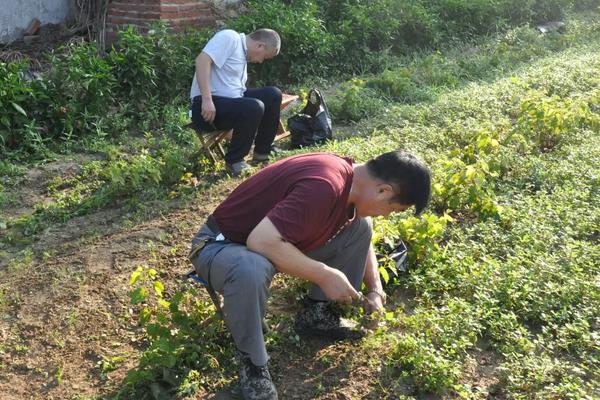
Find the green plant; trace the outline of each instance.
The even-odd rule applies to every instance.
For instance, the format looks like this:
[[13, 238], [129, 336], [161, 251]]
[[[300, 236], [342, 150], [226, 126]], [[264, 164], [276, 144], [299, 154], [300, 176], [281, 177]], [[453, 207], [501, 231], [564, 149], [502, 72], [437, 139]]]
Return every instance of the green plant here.
[[34, 151], [44, 149], [44, 140], [37, 120], [43, 112], [40, 107], [48, 98], [45, 80], [33, 79], [29, 76], [26, 63], [8, 63], [0, 62], [0, 155], [11, 149], [22, 147], [25, 151]]
[[37, 106], [47, 106], [45, 122], [53, 138], [59, 138], [65, 142], [69, 142], [95, 131], [94, 127], [109, 111], [113, 103], [113, 93], [116, 83], [111, 66], [106, 60], [99, 57], [96, 43], [72, 43], [63, 48], [61, 53], [52, 54], [50, 60], [51, 66], [47, 76], [48, 82], [49, 104]]
[[461, 375], [461, 361], [467, 357], [466, 349], [474, 345], [481, 328], [477, 316], [476, 310], [464, 300], [458, 299], [450, 299], [445, 306], [437, 308], [419, 307], [414, 314], [402, 320], [403, 332], [392, 336], [393, 343], [390, 355], [390, 361], [406, 370], [413, 380], [420, 391], [429, 392], [443, 393], [451, 389], [456, 389]]
[[[194, 72], [194, 62], [197, 50], [189, 47], [184, 41], [185, 36], [201, 36], [203, 41], [206, 36], [205, 31], [193, 32], [186, 32], [182, 35], [175, 34], [168, 29], [164, 23], [157, 23], [152, 25], [145, 39], [152, 47], [151, 60], [144, 59], [140, 62], [150, 62], [156, 76], [149, 87], [153, 94], [160, 94], [157, 99], [162, 104], [168, 104], [179, 98], [186, 99]], [[123, 42], [123, 46], [128, 47], [128, 42]], [[135, 58], [136, 54], [125, 56]], [[157, 88], [152, 88], [155, 83]], [[140, 85], [146, 86], [142, 82]]]
[[257, 82], [282, 84], [289, 81], [296, 82], [311, 76], [329, 77], [336, 70], [331, 66], [336, 65], [333, 52], [334, 38], [324, 27], [323, 22], [318, 17], [318, 8], [312, 0], [293, 0], [285, 6], [278, 0], [257, 0], [248, 2], [249, 13], [241, 15], [234, 20], [230, 21], [232, 29], [248, 33], [260, 28], [268, 27], [275, 30], [280, 34], [282, 42], [280, 55], [260, 65], [252, 65], [250, 69]]
[[209, 302], [200, 301], [197, 291], [189, 289], [174, 292], [167, 297], [163, 283], [159, 279], [158, 272], [151, 268], [139, 266], [131, 275], [129, 282], [134, 289], [130, 292], [131, 303], [139, 309], [139, 321], [144, 330], [149, 346], [142, 354], [139, 367], [128, 374], [127, 381], [129, 387], [120, 394], [126, 399], [130, 394], [129, 390], [135, 390], [139, 397], [145, 390], [164, 395], [179, 391], [188, 392], [199, 384], [203, 375], [210, 370], [214, 371], [221, 368], [220, 361], [212, 355], [220, 349], [218, 337], [225, 333], [225, 326], [214, 317], [214, 307]]
[[494, 198], [492, 179], [499, 175], [489, 164], [490, 155], [495, 153], [499, 146], [496, 132], [483, 131], [476, 136], [475, 143], [467, 145], [461, 149], [453, 149], [448, 158], [438, 160], [434, 166], [436, 181], [433, 185], [433, 191], [436, 196], [436, 209], [441, 210], [458, 210], [473, 211], [482, 217], [497, 216], [500, 209]]
[[110, 164], [104, 173], [109, 185], [107, 191], [117, 193], [123, 196], [134, 193], [137, 193], [145, 188], [148, 183], [156, 185], [160, 183], [162, 178], [160, 162], [151, 156], [146, 150], [141, 153], [128, 159], [116, 160]]
[[356, 122], [366, 118], [378, 115], [386, 108], [387, 101], [378, 96], [376, 91], [368, 87], [365, 87], [365, 81], [360, 79], [354, 79], [344, 84], [338, 91], [338, 94], [328, 103], [333, 117], [336, 121], [347, 122]]
[[531, 139], [542, 151], [550, 151], [562, 141], [568, 133], [581, 123], [589, 121], [592, 125], [597, 122], [597, 117], [590, 115], [589, 107], [587, 103], [582, 101], [574, 101], [570, 99], [562, 99], [557, 96], [547, 97], [536, 91], [530, 91], [522, 101], [520, 106], [521, 114], [518, 120], [519, 127], [527, 137]]
[[392, 99], [395, 101], [405, 103], [416, 103], [422, 101], [430, 100], [430, 95], [419, 85], [415, 82], [411, 71], [407, 68], [402, 68], [397, 70], [387, 70], [366, 81], [366, 87], [375, 89], [379, 92], [386, 98]]
[[159, 94], [157, 91], [157, 79], [155, 67], [153, 61], [155, 54], [155, 50], [147, 40], [131, 26], [119, 32], [119, 41], [109, 54], [108, 61], [114, 70], [114, 75], [118, 83], [117, 90], [117, 94], [122, 101], [131, 104], [134, 109], [140, 111], [148, 108]]

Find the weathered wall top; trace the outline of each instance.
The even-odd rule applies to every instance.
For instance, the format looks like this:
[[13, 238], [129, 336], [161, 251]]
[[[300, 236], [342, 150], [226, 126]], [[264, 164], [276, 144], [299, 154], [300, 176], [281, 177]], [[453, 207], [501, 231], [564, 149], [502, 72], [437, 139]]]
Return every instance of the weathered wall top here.
[[107, 41], [110, 42], [116, 39], [116, 34], [119, 29], [125, 26], [133, 26], [139, 31], [143, 32], [147, 31], [150, 24], [155, 21], [160, 20], [165, 21], [167, 25], [177, 30], [187, 27], [199, 27], [214, 26], [221, 17], [232, 16], [239, 7], [241, 0], [113, 0], [108, 6], [106, 23]]
[[24, 30], [26, 29], [33, 19], [37, 18], [43, 24], [64, 22], [74, 15], [74, 0], [0, 0], [0, 42], [5, 43], [21, 38]]

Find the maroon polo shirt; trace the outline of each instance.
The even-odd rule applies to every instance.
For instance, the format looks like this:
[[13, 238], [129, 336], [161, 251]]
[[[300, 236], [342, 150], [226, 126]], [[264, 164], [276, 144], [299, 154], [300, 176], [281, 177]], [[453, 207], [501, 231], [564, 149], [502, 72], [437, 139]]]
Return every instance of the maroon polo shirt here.
[[347, 202], [352, 182], [353, 174], [352, 160], [329, 153], [313, 153], [289, 157], [266, 167], [239, 185], [214, 211], [213, 215], [223, 234], [229, 240], [245, 244], [250, 232], [266, 215], [285, 239], [306, 253], [326, 243], [347, 220]]

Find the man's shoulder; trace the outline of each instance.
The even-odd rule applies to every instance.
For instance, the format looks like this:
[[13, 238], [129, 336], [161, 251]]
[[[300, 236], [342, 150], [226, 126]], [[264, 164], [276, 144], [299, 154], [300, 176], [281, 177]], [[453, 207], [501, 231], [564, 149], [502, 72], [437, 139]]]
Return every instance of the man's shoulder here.
[[304, 181], [308, 180], [314, 182], [319, 181], [327, 184], [337, 189], [345, 184], [352, 177], [353, 173], [352, 161], [350, 158], [342, 157], [333, 153], [308, 153], [294, 156], [281, 160], [279, 166], [273, 165], [276, 168], [280, 168], [296, 179]]
[[212, 37], [214, 38], [222, 40], [239, 40], [241, 35], [237, 32], [231, 29], [224, 29], [214, 33], [216, 34]]
[[340, 168], [345, 170], [352, 168], [352, 160], [349, 158], [340, 156], [334, 153], [323, 152], [321, 153], [310, 153], [293, 156], [283, 160], [285, 162], [283, 163], [322, 166], [335, 169]]

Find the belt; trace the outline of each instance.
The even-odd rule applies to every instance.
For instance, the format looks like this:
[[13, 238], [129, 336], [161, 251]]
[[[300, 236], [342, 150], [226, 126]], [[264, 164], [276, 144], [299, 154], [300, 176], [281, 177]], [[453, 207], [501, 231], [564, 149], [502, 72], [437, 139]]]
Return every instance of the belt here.
[[215, 219], [211, 213], [208, 217], [205, 223], [206, 226], [213, 232], [214, 236], [203, 235], [198, 241], [194, 247], [193, 247], [188, 255], [188, 259], [192, 260], [193, 258], [197, 256], [200, 251], [209, 243], [216, 240], [215, 239], [221, 232], [219, 227]]

